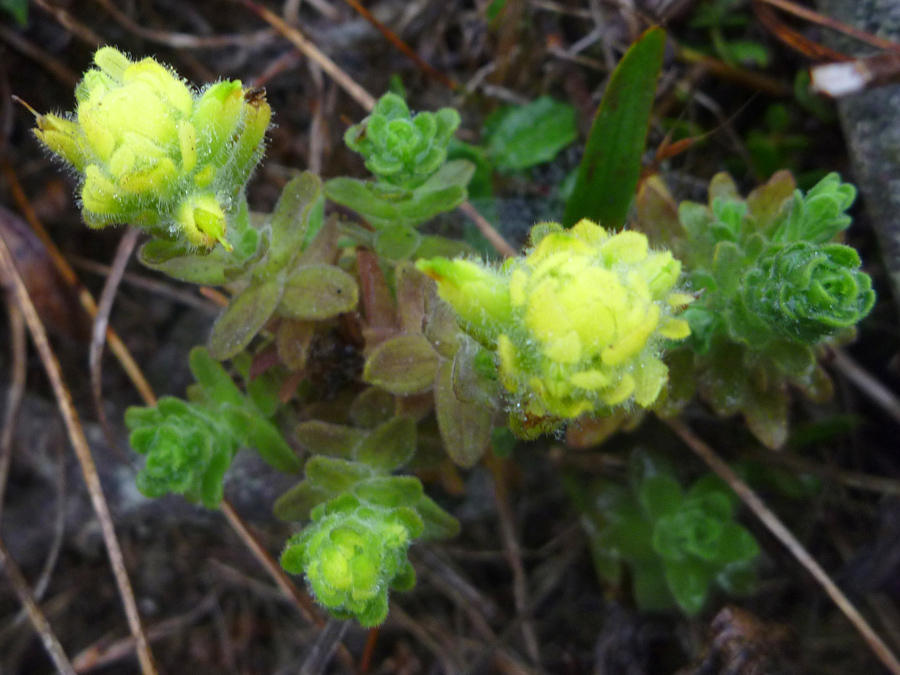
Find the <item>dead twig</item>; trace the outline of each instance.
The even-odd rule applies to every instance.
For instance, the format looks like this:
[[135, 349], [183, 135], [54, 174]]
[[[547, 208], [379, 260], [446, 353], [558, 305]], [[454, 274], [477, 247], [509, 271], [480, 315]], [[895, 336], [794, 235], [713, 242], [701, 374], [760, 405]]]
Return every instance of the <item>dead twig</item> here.
[[335, 652], [339, 648], [352, 622], [330, 619], [319, 632], [308, 654], [299, 670], [299, 675], [319, 675], [325, 671]]
[[487, 463], [493, 476], [500, 531], [505, 554], [513, 576], [513, 596], [517, 614], [521, 619], [521, 629], [525, 650], [534, 665], [540, 669], [541, 665], [540, 651], [530, 611], [528, 580], [522, 560], [521, 550], [516, 536], [507, 488], [506, 473], [503, 466], [503, 460], [489, 457]]
[[348, 5], [375, 28], [399, 51], [412, 60], [415, 65], [426, 74], [451, 90], [458, 89], [458, 84], [454, 80], [426, 62], [396, 34], [379, 20], [357, 0], [343, 0]]
[[77, 20], [63, 8], [56, 6], [45, 0], [33, 0], [33, 3], [49, 14], [62, 26], [71, 32], [79, 39], [83, 42], [93, 47], [99, 47], [107, 42], [105, 39]]
[[0, 38], [18, 52], [31, 59], [40, 65], [67, 87], [72, 88], [76, 86], [80, 79], [76, 73], [19, 33], [10, 29], [6, 24], [0, 22]]
[[831, 351], [832, 362], [836, 369], [870, 399], [875, 403], [896, 422], [900, 425], [900, 399], [883, 384], [841, 350], [835, 349]]
[[187, 33], [172, 32], [149, 29], [136, 22], [109, 0], [94, 0], [99, 4], [123, 27], [141, 38], [177, 49], [216, 49], [228, 47], [249, 47], [265, 45], [274, 36], [275, 31], [268, 29], [259, 30], [252, 33], [208, 36], [199, 36]]
[[[271, 25], [280, 33], [294, 44], [301, 52], [314, 61], [346, 92], [363, 107], [366, 112], [371, 112], [375, 107], [376, 99], [323, 53], [301, 33], [271, 11], [250, 0], [232, 0], [245, 6]], [[475, 224], [496, 250], [505, 257], [513, 257], [518, 253], [467, 200], [459, 207]]]
[[505, 257], [515, 257], [518, 253], [482, 215], [477, 210], [469, 201], [465, 201], [458, 208], [474, 222], [476, 226], [482, 234], [501, 255]]
[[[46, 592], [61, 551], [64, 538], [66, 514], [66, 470], [64, 454], [64, 449], [57, 444], [56, 448], [57, 456], [57, 485], [56, 518], [54, 526], [53, 540], [42, 569], [37, 581], [34, 585], [32, 595], [36, 602], [40, 602]], [[10, 622], [8, 628], [12, 628], [24, 621], [27, 616], [27, 610], [23, 607], [22, 611]]]
[[440, 642], [425, 626], [421, 621], [413, 618], [396, 603], [392, 601], [387, 622], [401, 627], [416, 637], [423, 647], [429, 650], [440, 663], [444, 675], [455, 675], [460, 672], [460, 665], [454, 657], [454, 653], [446, 649]]
[[232, 0], [241, 4], [268, 23], [279, 33], [286, 38], [293, 44], [308, 58], [314, 61], [354, 99], [368, 112], [374, 108], [376, 101], [368, 92], [351, 78], [333, 61], [321, 51], [297, 29], [291, 26], [275, 13], [251, 0]]
[[678, 419], [664, 419], [665, 423], [717, 474], [725, 481], [769, 531], [777, 538], [818, 583], [859, 632], [873, 652], [892, 674], [900, 675], [900, 662], [872, 627], [830, 577], [793, 534], [765, 504], [761, 498], [718, 456], [714, 450], [692, 432], [688, 426]]
[[[229, 501], [223, 498], [220, 508], [234, 530], [254, 556], [263, 566], [278, 586], [284, 595], [291, 600], [309, 622], [321, 629], [326, 626], [311, 598], [297, 587], [278, 563], [268, 552], [248, 526], [239, 516]], [[356, 666], [352, 656], [343, 644], [336, 646], [339, 659], [344, 667], [350, 672], [356, 672]]]
[[35, 630], [39, 635], [58, 672], [62, 675], [76, 675], [76, 672], [46, 618], [29, 591], [27, 581], [21, 571], [15, 563], [1, 537], [0, 539], [0, 566], [5, 572], [10, 581], [19, 600], [25, 610]]
[[[221, 307], [205, 300], [193, 293], [179, 288], [164, 281], [139, 274], [125, 272], [122, 277], [122, 282], [172, 300], [207, 314], [217, 315]], [[92, 273], [103, 276], [110, 275], [111, 267], [80, 256], [70, 255], [69, 259], [74, 267]]]
[[796, 471], [806, 473], [829, 480], [851, 488], [893, 497], [900, 497], [900, 481], [884, 477], [861, 473], [841, 470], [803, 459], [789, 452], [777, 452], [765, 450], [760, 450], [753, 453], [757, 457], [764, 461], [788, 467]]
[[[11, 165], [7, 160], [2, 160], [0, 164], [12, 195], [20, 210], [45, 247], [55, 267], [62, 277], [75, 291], [82, 306], [92, 319], [96, 317], [98, 308], [93, 296], [81, 283], [73, 270], [43, 227], [25, 194]], [[115, 331], [108, 327], [106, 335], [108, 344], [144, 401], [149, 405], [155, 405], [156, 399], [152, 389], [124, 343]]]
[[900, 44], [854, 27], [788, 0], [755, 0], [774, 7], [810, 22], [847, 35], [872, 46], [900, 54]]
[[[126, 658], [134, 648], [134, 638], [127, 637], [108, 645], [97, 643], [88, 647], [75, 656], [73, 660], [73, 665], [77, 673], [85, 673], [111, 664]], [[214, 596], [210, 595], [206, 597], [198, 604], [188, 612], [162, 621], [147, 629], [148, 639], [152, 642], [156, 642], [168, 636], [181, 631], [197, 623], [200, 619], [214, 610], [217, 604]]]
[[11, 338], [10, 343], [12, 370], [10, 385], [8, 390], [2, 430], [0, 430], [0, 514], [2, 512], [12, 455], [12, 447], [16, 423], [23, 399], [26, 383], [26, 364], [27, 352], [26, 329], [22, 313], [10, 292], [7, 303]]
[[307, 594], [302, 593], [290, 579], [287, 574], [271, 556], [255, 535], [238, 515], [231, 504], [227, 499], [223, 499], [220, 509], [235, 531], [254, 555], [264, 566], [285, 596], [291, 599], [298, 607], [306, 620], [320, 628], [324, 627], [325, 621], [321, 618], [315, 605]]
[[94, 510], [99, 520], [104, 541], [131, 632], [135, 639], [137, 653], [144, 675], [155, 675], [157, 671], [141, 623], [140, 617], [115, 531], [108, 505], [104, 496], [95, 464], [69, 391], [63, 380], [59, 364], [49, 342], [43, 325], [13, 262], [12, 257], [4, 242], [0, 239], [0, 268], [5, 276], [14, 283], [16, 299], [22, 311], [28, 328], [49, 378], [86, 483]]
[[127, 264], [140, 236], [140, 229], [128, 228], [119, 243], [112, 267], [103, 287], [97, 313], [94, 320], [89, 353], [89, 367], [92, 391], [96, 412], [110, 448], [118, 450], [118, 444], [107, 417], [103, 402], [102, 385], [102, 357], [110, 316], [117, 291]]

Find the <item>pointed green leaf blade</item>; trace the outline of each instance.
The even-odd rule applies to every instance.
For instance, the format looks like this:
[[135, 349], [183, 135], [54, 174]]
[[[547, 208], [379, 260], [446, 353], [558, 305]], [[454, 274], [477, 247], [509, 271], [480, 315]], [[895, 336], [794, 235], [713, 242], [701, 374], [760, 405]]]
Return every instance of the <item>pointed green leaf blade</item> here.
[[623, 226], [639, 179], [650, 115], [662, 62], [665, 43], [665, 31], [658, 27], [646, 32], [627, 52], [613, 73], [594, 120], [581, 163], [574, 191], [566, 204], [563, 224], [569, 228], [582, 218], [587, 218], [608, 228], [617, 229]]

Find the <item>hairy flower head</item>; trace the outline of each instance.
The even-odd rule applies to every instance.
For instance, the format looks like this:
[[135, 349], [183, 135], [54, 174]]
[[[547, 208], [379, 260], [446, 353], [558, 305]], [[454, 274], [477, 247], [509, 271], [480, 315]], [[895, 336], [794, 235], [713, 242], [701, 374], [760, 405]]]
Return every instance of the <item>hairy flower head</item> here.
[[76, 89], [77, 108], [73, 116], [39, 115], [36, 136], [45, 146], [75, 168], [83, 177], [80, 194], [84, 220], [93, 228], [115, 223], [131, 223], [159, 236], [181, 240], [194, 247], [207, 250], [219, 242], [228, 247], [226, 235], [227, 214], [236, 196], [244, 187], [261, 156], [265, 132], [272, 112], [259, 90], [245, 90], [239, 81], [221, 81], [197, 93], [166, 66], [149, 57], [134, 63], [113, 47], [101, 47], [94, 56], [95, 68], [88, 71]]
[[568, 231], [553, 222], [536, 226], [532, 232], [533, 248], [523, 257], [509, 260], [498, 270], [466, 260], [419, 261], [418, 268], [437, 281], [439, 294], [457, 311], [462, 327], [495, 352], [500, 378], [516, 403], [513, 412], [525, 417], [546, 417], [567, 419], [632, 403], [646, 408], [656, 401], [667, 380], [667, 369], [660, 358], [663, 341], [684, 339], [689, 333], [687, 322], [674, 316], [677, 310], [691, 302], [691, 296], [675, 291], [682, 266], [669, 252], [651, 252], [645, 235], [631, 231], [612, 233], [585, 219]]
[[407, 507], [388, 508], [367, 503], [348, 492], [315, 508], [312, 513], [312, 524], [288, 541], [280, 562], [287, 572], [305, 575], [317, 600], [339, 618], [356, 618], [365, 628], [382, 623], [387, 614], [389, 589], [406, 590], [414, 584], [415, 573], [407, 558], [407, 551], [413, 540], [421, 534], [424, 526], [416, 511]]

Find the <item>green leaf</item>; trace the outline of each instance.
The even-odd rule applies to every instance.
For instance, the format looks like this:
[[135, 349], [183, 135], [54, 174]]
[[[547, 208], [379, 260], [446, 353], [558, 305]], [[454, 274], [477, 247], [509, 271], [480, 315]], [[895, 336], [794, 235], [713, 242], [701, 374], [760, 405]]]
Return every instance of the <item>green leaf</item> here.
[[466, 187], [474, 171], [474, 164], [464, 160], [454, 160], [446, 163], [422, 185], [400, 196], [380, 193], [374, 184], [349, 178], [337, 178], [327, 181], [324, 187], [326, 196], [333, 201], [353, 209], [377, 228], [399, 225], [415, 226], [426, 221], [439, 214], [454, 209], [466, 199]]
[[636, 200], [637, 218], [640, 230], [648, 236], [651, 246], [672, 249], [677, 254], [679, 248], [683, 246], [686, 232], [679, 219], [678, 206], [661, 177], [657, 176], [650, 176], [640, 184]]
[[193, 254], [181, 244], [159, 239], [153, 239], [142, 246], [138, 254], [141, 264], [176, 279], [192, 283], [214, 286], [224, 285], [228, 281], [225, 272], [230, 262], [230, 255], [221, 247], [214, 248], [206, 255]]
[[457, 536], [460, 530], [460, 525], [458, 521], [427, 496], [423, 496], [415, 508], [422, 519], [424, 524], [424, 530], [421, 536], [422, 540], [436, 540], [450, 538]]
[[659, 560], [654, 559], [634, 563], [632, 567], [635, 602], [642, 611], [662, 611], [670, 608], [673, 603], [673, 597], [666, 578], [664, 567]]
[[403, 416], [390, 419], [380, 425], [370, 433], [354, 450], [354, 459], [378, 472], [389, 473], [398, 469], [406, 464], [412, 457], [416, 448], [416, 424], [414, 420], [408, 417]]
[[573, 106], [559, 102], [548, 96], [542, 96], [529, 104], [505, 110], [499, 121], [491, 130], [486, 140], [487, 150], [497, 169], [501, 171], [519, 171], [550, 161], [563, 149], [572, 143], [577, 137], [576, 111]]
[[236, 436], [243, 438], [245, 443], [255, 449], [265, 462], [277, 470], [286, 473], [298, 472], [302, 468], [302, 463], [296, 454], [285, 441], [280, 431], [272, 424], [260, 416], [251, 412], [238, 410], [227, 410], [222, 414], [234, 431]]
[[306, 480], [313, 484], [329, 491], [336, 495], [348, 491], [351, 487], [364, 480], [372, 478], [373, 474], [371, 469], [357, 462], [322, 456], [314, 456], [307, 461], [305, 468]]
[[424, 495], [423, 485], [419, 479], [411, 476], [377, 476], [356, 484], [351, 491], [363, 502], [383, 508], [411, 507], [415, 508]]
[[278, 519], [286, 522], [303, 521], [307, 520], [315, 507], [335, 496], [333, 492], [321, 486], [313, 484], [308, 481], [303, 481], [290, 489], [278, 498], [273, 507], [274, 514]]
[[245, 405], [245, 397], [219, 362], [212, 358], [208, 350], [204, 347], [196, 347], [190, 351], [189, 360], [190, 369], [195, 379], [205, 391], [210, 401], [216, 404], [229, 404], [241, 408]]
[[307, 320], [325, 320], [354, 309], [358, 301], [358, 288], [355, 280], [350, 275], [334, 265], [308, 265], [300, 268], [292, 273], [285, 286], [278, 308], [280, 314], [289, 318]]
[[273, 368], [259, 375], [246, 383], [247, 394], [252, 405], [262, 416], [268, 419], [273, 417], [282, 405], [278, 392], [284, 380], [278, 368]]
[[647, 513], [650, 519], [655, 520], [675, 512], [680, 506], [683, 500], [681, 485], [673, 476], [659, 474], [654, 476], [650, 476], [642, 482], [639, 492], [639, 497], [641, 504]]
[[364, 381], [377, 385], [394, 394], [407, 395], [423, 392], [433, 388], [439, 357], [423, 334], [409, 334], [393, 338], [379, 345], [367, 359], [363, 373]]
[[233, 357], [246, 347], [257, 333], [262, 329], [277, 307], [282, 295], [283, 287], [276, 280], [249, 286], [235, 297], [231, 301], [214, 325], [209, 341], [209, 352], [215, 359], [222, 360]]
[[366, 429], [372, 429], [389, 420], [394, 416], [395, 406], [395, 397], [388, 392], [377, 387], [368, 387], [356, 397], [351, 405], [349, 412], [350, 421], [356, 426]]
[[268, 276], [285, 267], [298, 255], [302, 248], [310, 225], [310, 219], [317, 215], [321, 221], [322, 185], [318, 176], [309, 172], [303, 172], [285, 185], [269, 221], [270, 235], [270, 247], [265, 260], [262, 264], [261, 272], [262, 276]]
[[737, 523], [730, 522], [725, 524], [718, 541], [718, 547], [714, 559], [717, 563], [726, 564], [755, 559], [759, 554], [760, 548], [753, 535]]
[[453, 362], [444, 359], [439, 366], [435, 386], [435, 410], [442, 439], [446, 450], [453, 462], [462, 467], [472, 467], [479, 461], [488, 447], [491, 439], [493, 409], [489, 406], [460, 401], [453, 388]]
[[28, 13], [28, 0], [0, 0], [0, 8], [12, 15], [19, 25], [24, 27], [27, 23]]
[[646, 32], [627, 52], [613, 73], [594, 120], [581, 163], [574, 191], [566, 204], [563, 224], [569, 228], [582, 218], [587, 218], [610, 230], [623, 227], [640, 176], [641, 164], [657, 82], [661, 68], [665, 42], [665, 31], [656, 27]]
[[666, 581], [679, 606], [690, 616], [696, 615], [703, 608], [709, 587], [714, 578], [708, 567], [700, 561], [689, 559], [688, 560], [678, 561], [667, 560], [664, 565]]
[[767, 67], [771, 60], [771, 56], [766, 46], [758, 42], [750, 40], [730, 40], [722, 43], [725, 51], [726, 60], [745, 65], [763, 68]]
[[352, 458], [358, 445], [365, 439], [367, 432], [342, 425], [332, 424], [317, 420], [312, 420], [299, 424], [295, 431], [295, 436], [303, 446], [316, 455], [324, 455], [341, 458], [348, 460]]
[[381, 229], [375, 234], [374, 249], [378, 256], [390, 262], [397, 262], [409, 259], [418, 248], [422, 240], [421, 234], [408, 225], [400, 225], [390, 226]]

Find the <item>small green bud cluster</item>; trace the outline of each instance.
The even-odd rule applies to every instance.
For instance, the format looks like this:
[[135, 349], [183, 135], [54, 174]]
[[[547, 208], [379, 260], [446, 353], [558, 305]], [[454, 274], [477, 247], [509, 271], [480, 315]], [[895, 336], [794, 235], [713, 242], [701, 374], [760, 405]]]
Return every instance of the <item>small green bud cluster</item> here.
[[94, 228], [116, 223], [131, 223], [161, 237], [182, 241], [198, 249], [209, 250], [218, 242], [229, 248], [226, 229], [227, 216], [262, 155], [264, 138], [272, 113], [260, 90], [245, 90], [240, 81], [221, 81], [196, 93], [169, 68], [149, 57], [134, 63], [114, 47], [102, 47], [94, 55], [95, 68], [88, 71], [76, 90], [77, 109], [73, 116], [39, 115], [36, 136], [45, 146], [75, 168], [84, 177], [79, 193], [85, 222]]
[[457, 111], [451, 108], [444, 108], [436, 112], [421, 112], [413, 116], [403, 98], [395, 94], [389, 93], [381, 97], [369, 117], [362, 122], [349, 128], [345, 134], [345, 141], [348, 147], [364, 157], [366, 167], [386, 188], [411, 189], [420, 186], [446, 162], [448, 144], [460, 123], [460, 117]]
[[687, 322], [674, 315], [694, 298], [676, 290], [682, 265], [668, 252], [651, 252], [646, 236], [635, 231], [612, 233], [585, 219], [567, 231], [555, 223], [540, 224], [532, 232], [533, 247], [525, 257], [508, 260], [499, 270], [466, 259], [420, 261], [417, 267], [437, 281], [439, 294], [458, 314], [461, 327], [495, 353], [500, 379], [514, 400], [513, 416], [524, 420], [536, 418], [573, 419], [583, 414], [631, 404], [647, 408], [655, 403], [666, 383], [668, 371], [660, 357], [665, 340], [682, 340], [690, 334]]
[[305, 574], [316, 599], [338, 618], [355, 618], [365, 627], [376, 626], [383, 622], [388, 612], [388, 594], [390, 589], [407, 590], [415, 585], [415, 572], [407, 557], [407, 551], [413, 540], [422, 534], [424, 527], [422, 520], [413, 508], [382, 506], [348, 492], [315, 508], [312, 513], [312, 523], [299, 534], [290, 539], [281, 558], [281, 565], [290, 573]]

